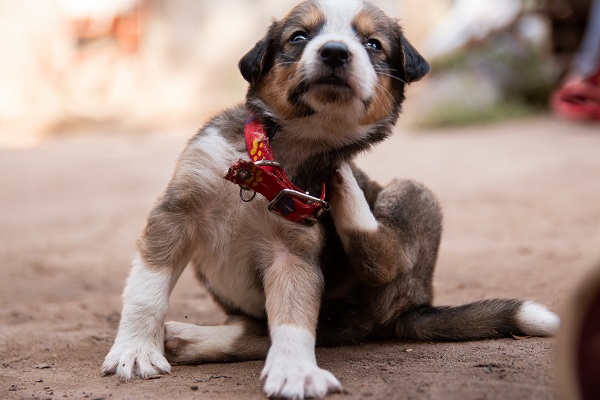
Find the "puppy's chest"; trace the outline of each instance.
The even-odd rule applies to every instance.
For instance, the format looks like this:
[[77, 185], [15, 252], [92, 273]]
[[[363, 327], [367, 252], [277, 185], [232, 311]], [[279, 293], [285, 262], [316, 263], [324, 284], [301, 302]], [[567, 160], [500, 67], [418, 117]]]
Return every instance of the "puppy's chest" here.
[[187, 151], [190, 162], [185, 166], [195, 178], [196, 190], [203, 199], [197, 218], [200, 234], [193, 257], [193, 263], [197, 274], [211, 293], [225, 308], [233, 311], [238, 310], [257, 318], [264, 318], [265, 297], [261, 277], [262, 272], [271, 265], [275, 257], [290, 251], [294, 248], [299, 238], [313, 243], [306, 245], [315, 249], [320, 239], [318, 227], [309, 228], [286, 220], [268, 211], [268, 201], [258, 193], [251, 202], [245, 202], [240, 198], [240, 187], [223, 178], [229, 167], [240, 158], [248, 159], [247, 154], [238, 150], [215, 129], [206, 132], [193, 141]]
[[278, 226], [285, 220], [268, 212], [266, 202], [257, 198], [251, 203], [244, 203], [237, 197], [238, 206], [222, 216], [218, 223], [206, 227], [204, 238], [198, 242], [194, 262], [197, 275], [219, 303], [229, 312], [241, 312], [256, 318], [265, 318], [265, 295], [262, 278], [264, 271], [271, 267], [275, 258], [289, 252], [290, 238]]

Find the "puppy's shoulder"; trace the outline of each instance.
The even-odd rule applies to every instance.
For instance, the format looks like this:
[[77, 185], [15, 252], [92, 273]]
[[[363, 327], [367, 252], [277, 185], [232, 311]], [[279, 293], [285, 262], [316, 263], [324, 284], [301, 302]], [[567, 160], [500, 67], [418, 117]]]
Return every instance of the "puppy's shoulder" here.
[[234, 149], [241, 150], [245, 148], [244, 131], [245, 122], [249, 116], [249, 112], [245, 105], [241, 105], [225, 110], [213, 118], [202, 127], [189, 141], [187, 147], [192, 148], [197, 147], [198, 143], [205, 143], [208, 141], [223, 140]]

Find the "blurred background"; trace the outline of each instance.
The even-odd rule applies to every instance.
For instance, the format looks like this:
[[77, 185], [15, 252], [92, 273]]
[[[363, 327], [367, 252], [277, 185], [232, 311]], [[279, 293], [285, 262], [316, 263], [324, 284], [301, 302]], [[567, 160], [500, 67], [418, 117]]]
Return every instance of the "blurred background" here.
[[[258, 398], [261, 363], [179, 367], [173, 377], [127, 385], [100, 375], [100, 366], [115, 337], [121, 309], [120, 296], [147, 212], [166, 185], [185, 142], [211, 116], [243, 100], [247, 85], [237, 70], [238, 60], [260, 39], [273, 18], [282, 18], [297, 0], [0, 0], [0, 299], [0, 398], [8, 398], [97, 398], [191, 398], [190, 386], [200, 386], [203, 397], [221, 399]], [[582, 275], [594, 265], [600, 246], [600, 138], [598, 124], [576, 122], [550, 113], [549, 98], [572, 74], [573, 58], [580, 46], [590, 11], [590, 0], [372, 0], [390, 15], [399, 18], [411, 43], [432, 63], [432, 71], [424, 80], [411, 85], [399, 127], [386, 143], [357, 159], [358, 166], [382, 185], [399, 176], [421, 181], [437, 194], [444, 211], [444, 237], [434, 280], [435, 304], [460, 304], [484, 298], [513, 297], [534, 300], [560, 312], [577, 289]], [[386, 398], [451, 399], [557, 399], [554, 342], [540, 339], [497, 341], [439, 345], [413, 344], [409, 353], [402, 343], [356, 347], [324, 353], [347, 389], [344, 399]], [[224, 315], [187, 269], [173, 292], [168, 319], [204, 325], [221, 324]], [[589, 368], [595, 379], [600, 373]]]
[[[0, 147], [29, 146], [48, 136], [100, 129], [143, 131], [151, 127], [193, 122], [199, 125], [205, 118], [243, 99], [247, 84], [237, 72], [237, 61], [261, 37], [272, 18], [280, 18], [297, 2], [293, 0], [223, 0], [217, 1], [183, 0], [0, 0]], [[406, 113], [405, 123], [427, 127], [490, 121], [545, 111], [549, 94], [564, 73], [585, 29], [590, 0], [498, 0], [494, 1], [464, 0], [375, 0], [376, 4], [401, 21], [407, 36], [433, 65], [433, 71], [426, 81], [415, 86], [407, 104], [409, 110], [418, 107], [419, 113]]]

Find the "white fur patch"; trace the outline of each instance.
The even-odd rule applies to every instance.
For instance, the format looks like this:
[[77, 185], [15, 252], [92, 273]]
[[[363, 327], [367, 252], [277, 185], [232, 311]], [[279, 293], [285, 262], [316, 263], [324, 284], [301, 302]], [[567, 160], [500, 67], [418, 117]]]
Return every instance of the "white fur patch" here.
[[533, 336], [551, 336], [556, 334], [560, 325], [560, 318], [554, 313], [548, 310], [545, 306], [532, 302], [525, 302], [521, 307], [517, 313], [517, 323], [519, 327], [525, 334]]
[[106, 373], [114, 373], [124, 379], [128, 380], [136, 376], [147, 378], [154, 375], [170, 372], [171, 368], [164, 356], [164, 329], [163, 325], [168, 308], [169, 294], [186, 264], [174, 271], [169, 269], [159, 270], [149, 269], [138, 256], [134, 261], [123, 295], [124, 304], [117, 336], [111, 350], [105, 358], [102, 369]]
[[314, 351], [315, 345], [315, 338], [306, 329], [288, 325], [284, 325], [271, 329], [271, 336], [272, 344], [267, 357], [266, 363], [261, 375], [265, 380], [264, 391], [267, 396], [295, 399], [314, 398], [323, 398], [329, 393], [342, 391], [342, 387], [338, 380], [329, 372], [318, 367]]
[[[193, 140], [192, 149], [202, 152], [204, 156], [202, 161], [202, 171], [196, 171], [203, 188], [220, 187], [216, 182], [220, 184], [224, 174], [234, 161], [242, 157], [245, 153], [236, 152], [232, 145], [226, 140], [218, 129], [214, 127], [208, 127], [199, 135]], [[211, 182], [206, 182], [207, 178], [215, 179], [215, 182]], [[197, 160], [191, 159], [192, 163]]]
[[348, 163], [344, 163], [338, 171], [342, 182], [338, 183], [334, 178], [334, 187], [335, 193], [331, 202], [331, 212], [338, 232], [345, 246], [349, 245], [346, 233], [354, 232], [358, 231], [363, 232], [372, 232], [377, 231], [379, 225], [378, 222], [372, 213], [362, 190], [359, 186]]
[[326, 23], [324, 31], [352, 36], [354, 35], [351, 23], [362, 7], [362, 1], [358, 0], [320, 0], [320, 7], [326, 17]]

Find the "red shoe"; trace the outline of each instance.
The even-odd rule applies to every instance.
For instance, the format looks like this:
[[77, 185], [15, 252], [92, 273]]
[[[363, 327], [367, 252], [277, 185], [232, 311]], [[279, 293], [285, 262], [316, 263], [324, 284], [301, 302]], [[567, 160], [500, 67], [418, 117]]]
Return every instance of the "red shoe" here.
[[565, 83], [562, 87], [555, 91], [552, 96], [550, 102], [551, 107], [555, 113], [567, 118], [577, 120], [591, 120], [600, 121], [600, 70], [593, 75], [584, 79], [580, 79]]

